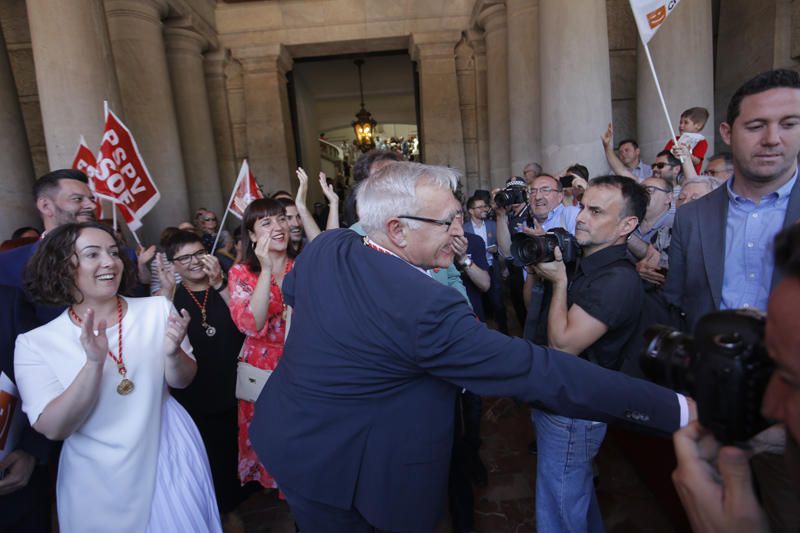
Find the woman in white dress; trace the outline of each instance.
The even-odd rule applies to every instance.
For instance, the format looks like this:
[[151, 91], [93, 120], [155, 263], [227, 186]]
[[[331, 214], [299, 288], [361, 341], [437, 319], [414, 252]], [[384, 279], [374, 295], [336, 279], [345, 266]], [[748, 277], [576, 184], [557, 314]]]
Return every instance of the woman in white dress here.
[[169, 395], [167, 387], [183, 388], [191, 382], [197, 369], [185, 333], [190, 318], [184, 309], [179, 315], [164, 297], [128, 299], [117, 294], [132, 278], [132, 270], [110, 228], [94, 223], [60, 225], [43, 240], [26, 270], [26, 288], [41, 303], [69, 306], [56, 320], [18, 337], [15, 352], [15, 372], [24, 410], [35, 430], [54, 440], [64, 440], [57, 479], [57, 507], [61, 532], [221, 532], [221, 528], [207, 458], [199, 433], [186, 411]]

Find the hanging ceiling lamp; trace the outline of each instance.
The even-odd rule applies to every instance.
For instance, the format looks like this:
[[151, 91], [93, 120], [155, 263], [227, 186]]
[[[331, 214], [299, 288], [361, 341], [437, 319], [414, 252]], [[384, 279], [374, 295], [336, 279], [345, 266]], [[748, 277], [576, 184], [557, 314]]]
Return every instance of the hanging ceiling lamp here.
[[374, 134], [377, 123], [372, 117], [371, 113], [365, 110], [361, 69], [364, 61], [359, 59], [355, 61], [358, 71], [359, 84], [361, 100], [361, 106], [360, 110], [356, 115], [356, 119], [351, 124], [354, 129], [356, 138], [355, 143], [361, 151], [365, 152], [375, 147], [375, 143]]

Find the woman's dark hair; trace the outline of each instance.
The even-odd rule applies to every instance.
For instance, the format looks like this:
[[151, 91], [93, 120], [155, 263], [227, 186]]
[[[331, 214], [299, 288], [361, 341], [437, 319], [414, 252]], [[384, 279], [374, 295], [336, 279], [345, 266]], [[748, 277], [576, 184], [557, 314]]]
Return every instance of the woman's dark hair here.
[[242, 238], [241, 243], [242, 263], [252, 272], [257, 273], [261, 271], [261, 265], [254, 251], [254, 243], [250, 237], [250, 233], [253, 229], [256, 222], [260, 219], [271, 216], [284, 215], [286, 214], [285, 208], [276, 200], [271, 198], [261, 198], [250, 203], [243, 214], [241, 236]]
[[180, 248], [185, 245], [195, 243], [203, 245], [202, 238], [193, 232], [185, 230], [179, 230], [175, 231], [172, 231], [166, 234], [162, 233], [162, 238], [160, 244], [169, 261], [173, 260], [175, 255]]
[[116, 237], [112, 228], [95, 222], [63, 224], [47, 234], [30, 260], [25, 270], [24, 283], [26, 289], [37, 303], [59, 306], [80, 303], [84, 300], [75, 282], [75, 273], [77, 269], [77, 256], [75, 244], [83, 230], [91, 228], [102, 230], [111, 236], [119, 250], [119, 257], [123, 264], [122, 277], [118, 292], [125, 294], [131, 288], [135, 279], [135, 274], [131, 262], [122, 250], [122, 244]]

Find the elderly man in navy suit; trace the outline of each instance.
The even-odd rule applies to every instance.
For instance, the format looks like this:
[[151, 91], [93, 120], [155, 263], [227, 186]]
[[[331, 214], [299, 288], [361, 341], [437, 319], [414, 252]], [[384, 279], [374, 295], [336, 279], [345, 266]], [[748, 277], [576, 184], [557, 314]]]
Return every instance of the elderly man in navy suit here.
[[444, 511], [454, 418], [453, 406], [456, 393], [463, 388], [480, 395], [501, 395], [517, 397], [569, 416], [602, 421], [616, 421], [668, 435], [690, 419], [691, 401], [666, 389], [593, 365], [574, 356], [494, 332], [478, 321], [461, 295], [430, 278], [427, 269], [448, 267], [453, 259], [453, 240], [464, 233], [460, 206], [453, 194], [459, 176], [451, 169], [410, 163], [389, 163], [360, 186], [356, 203], [366, 237], [344, 229], [326, 232], [309, 245], [283, 283], [285, 301], [295, 309], [283, 357], [258, 400], [249, 434], [255, 450], [286, 496], [300, 529], [306, 533], [329, 532], [355, 533], [371, 531], [372, 525], [384, 530], [418, 532], [434, 530]]

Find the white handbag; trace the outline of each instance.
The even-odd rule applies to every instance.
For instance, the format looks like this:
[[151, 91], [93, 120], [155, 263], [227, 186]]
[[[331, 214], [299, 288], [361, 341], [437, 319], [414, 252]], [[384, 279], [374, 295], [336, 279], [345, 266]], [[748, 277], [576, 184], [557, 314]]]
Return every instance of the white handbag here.
[[243, 360], [244, 345], [240, 352], [237, 367], [237, 376], [235, 392], [236, 398], [244, 401], [255, 402], [258, 398], [262, 390], [272, 373], [272, 371], [259, 368], [248, 363]]

